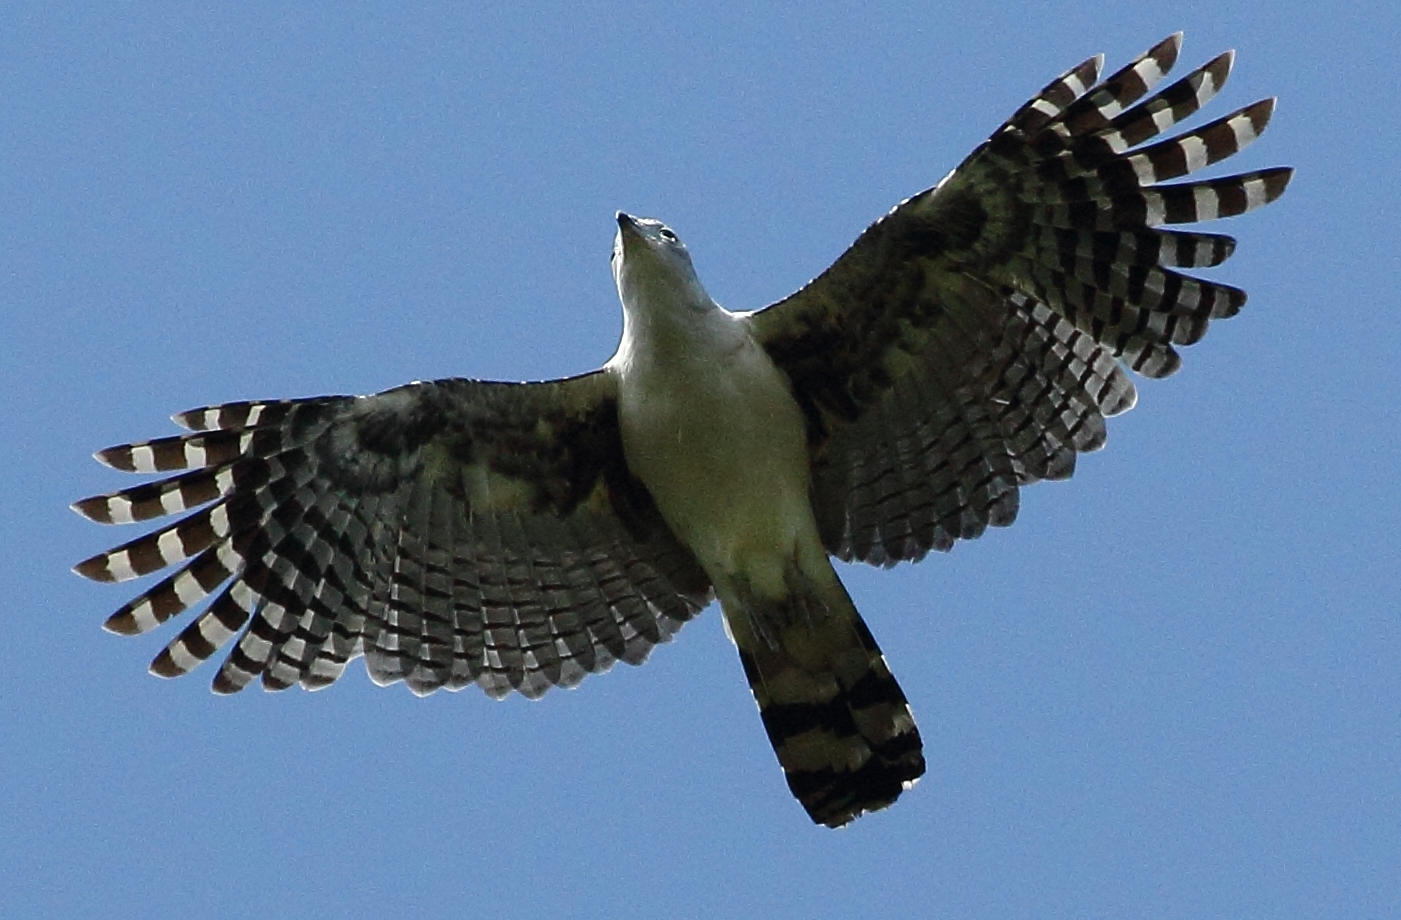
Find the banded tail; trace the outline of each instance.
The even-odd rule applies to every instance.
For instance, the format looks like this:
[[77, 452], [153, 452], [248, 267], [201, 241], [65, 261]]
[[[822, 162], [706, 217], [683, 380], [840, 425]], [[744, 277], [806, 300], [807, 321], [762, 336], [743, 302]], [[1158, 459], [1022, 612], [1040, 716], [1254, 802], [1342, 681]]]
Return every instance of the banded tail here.
[[759, 600], [736, 591], [741, 600], [726, 604], [726, 617], [767, 733], [792, 792], [815, 823], [839, 828], [862, 814], [889, 806], [926, 771], [921, 739], [907, 701], [870, 632], [833, 570], [821, 585], [802, 578], [790, 579], [793, 588], [785, 601]]

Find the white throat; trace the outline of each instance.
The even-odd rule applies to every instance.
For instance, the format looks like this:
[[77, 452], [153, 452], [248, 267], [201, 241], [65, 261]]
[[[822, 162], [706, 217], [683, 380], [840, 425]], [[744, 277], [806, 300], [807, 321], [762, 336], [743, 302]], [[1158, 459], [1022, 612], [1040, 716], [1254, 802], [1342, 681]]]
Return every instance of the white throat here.
[[625, 372], [641, 361], [653, 366], [676, 366], [698, 360], [714, 360], [718, 352], [732, 351], [747, 331], [737, 326], [734, 315], [720, 307], [708, 294], [696, 274], [687, 251], [671, 231], [658, 222], [619, 215], [620, 227], [614, 250], [613, 271], [624, 313], [624, 327], [619, 349], [610, 364]]

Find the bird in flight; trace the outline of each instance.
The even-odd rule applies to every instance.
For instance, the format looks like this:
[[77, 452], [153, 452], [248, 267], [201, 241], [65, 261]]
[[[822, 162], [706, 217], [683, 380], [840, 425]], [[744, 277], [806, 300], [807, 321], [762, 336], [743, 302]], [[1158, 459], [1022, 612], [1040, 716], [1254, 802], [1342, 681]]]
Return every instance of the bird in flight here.
[[907, 700], [829, 559], [894, 566], [1014, 521], [1021, 485], [1071, 476], [1077, 455], [1105, 443], [1105, 419], [1132, 407], [1136, 393], [1128, 371], [1163, 378], [1179, 367], [1178, 350], [1242, 307], [1244, 291], [1180, 271], [1220, 265], [1236, 248], [1229, 235], [1160, 228], [1239, 215], [1277, 199], [1292, 176], [1287, 167], [1175, 184], [1173, 180], [1234, 154], [1261, 134], [1274, 110], [1271, 98], [1166, 140], [1155, 138], [1198, 110], [1224, 85], [1234, 57], [1227, 52], [1154, 94], [1181, 49], [1178, 33], [1099, 83], [1100, 56], [1069, 70], [1030, 100], [939, 184], [904, 201], [868, 228], [835, 263], [794, 294], [757, 312], [728, 312], [708, 295], [680, 238], [661, 222], [620, 214], [611, 263], [625, 317], [620, 346], [600, 370], [532, 384], [453, 379], [413, 383], [374, 395], [228, 403], [174, 416], [191, 433], [105, 449], [96, 458], [119, 471], [173, 475], [75, 503], [76, 511], [103, 524], [185, 516], [76, 566], [78, 574], [111, 583], [179, 567], [106, 620], [109, 631], [138, 635], [198, 605], [203, 607], [150, 665], [158, 676], [181, 676], [232, 643], [212, 682], [216, 693], [235, 693], [257, 678], [268, 689], [328, 686], [360, 655], [375, 683], [405, 682], [417, 694], [476, 685], [495, 698], [571, 686], [619, 661], [637, 664], [716, 598], [789, 787], [814, 821], [834, 828], [891, 803], [926, 770], [921, 740]]

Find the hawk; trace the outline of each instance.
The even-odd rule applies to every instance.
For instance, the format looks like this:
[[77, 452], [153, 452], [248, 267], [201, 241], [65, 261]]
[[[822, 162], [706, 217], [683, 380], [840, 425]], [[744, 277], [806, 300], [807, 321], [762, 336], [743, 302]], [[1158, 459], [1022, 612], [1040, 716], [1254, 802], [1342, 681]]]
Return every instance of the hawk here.
[[1233, 60], [1229, 51], [1151, 96], [1180, 53], [1178, 33], [1100, 83], [1101, 56], [1074, 67], [1031, 99], [938, 185], [905, 200], [867, 229], [831, 267], [791, 296], [755, 312], [728, 312], [708, 296], [680, 239], [661, 222], [620, 214], [611, 263], [625, 318], [619, 349], [597, 372], [531, 384], [452, 379], [408, 384], [376, 395], [229, 403], [175, 415], [188, 434], [110, 448], [95, 456], [120, 471], [173, 475], [75, 503], [78, 513], [109, 525], [183, 514], [183, 518], [75, 566], [90, 579], [114, 583], [179, 567], [106, 620], [111, 632], [141, 634], [213, 597], [150, 664], [158, 676], [181, 676], [232, 643], [212, 683], [215, 692], [328, 686], [360, 655], [375, 683], [405, 682], [417, 695], [475, 684], [494, 697], [572, 686], [619, 661], [637, 664], [716, 598], [790, 789], [814, 821], [834, 828], [891, 803], [926, 770], [920, 737], [905, 696], [834, 569], [830, 557], [891, 567], [1014, 521], [1021, 485], [1071, 476], [1078, 455], [1105, 443], [1105, 420], [1135, 403], [1130, 371], [1161, 378], [1179, 367], [1178, 347], [1200, 340], [1212, 320], [1236, 314], [1245, 292], [1179, 271], [1220, 265], [1236, 242], [1216, 233], [1158, 229], [1243, 214], [1279, 198], [1292, 175], [1287, 167], [1163, 185], [1240, 151], [1264, 130], [1274, 107], [1270, 98], [1176, 137], [1153, 139], [1202, 107], [1224, 84]]

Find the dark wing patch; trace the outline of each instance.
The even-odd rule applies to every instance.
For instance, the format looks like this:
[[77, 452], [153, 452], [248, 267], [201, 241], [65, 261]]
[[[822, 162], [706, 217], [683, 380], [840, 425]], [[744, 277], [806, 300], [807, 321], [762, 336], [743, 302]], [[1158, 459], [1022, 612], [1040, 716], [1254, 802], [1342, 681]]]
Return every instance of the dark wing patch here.
[[1157, 228], [1242, 214], [1279, 198], [1292, 173], [1284, 167], [1182, 184], [1162, 184], [1235, 154], [1261, 134], [1273, 110], [1272, 99], [1259, 102], [1193, 131], [1140, 147], [1204, 105], [1223, 86], [1233, 58], [1223, 54], [1155, 95], [1148, 95], [1177, 60], [1181, 36], [1175, 34], [1096, 86], [1101, 58], [1088, 60], [1054, 81], [1019, 110], [939, 186], [912, 196], [866, 230], [828, 270], [792, 296], [750, 316], [755, 335], [789, 378], [808, 419], [812, 456], [814, 505], [827, 549], [843, 558], [890, 564], [944, 548], [1015, 518], [1019, 485], [1071, 475], [1077, 453], [1096, 449], [1104, 442], [1104, 419], [1132, 406], [1135, 390], [1121, 364], [1148, 377], [1168, 376], [1181, 364], [1176, 348], [1200, 340], [1212, 320], [1234, 315], [1245, 302], [1244, 292], [1175, 270], [1218, 265], [1235, 251], [1232, 237]]
[[99, 581], [123, 581], [178, 564], [178, 570], [117, 611], [106, 625], [120, 633], [142, 633], [214, 595], [214, 599], [151, 664], [163, 677], [184, 674], [238, 637], [213, 683], [219, 692], [235, 692], [259, 677], [268, 689], [324, 686], [337, 678], [351, 659], [363, 654], [376, 682], [406, 681], [418, 693], [476, 683], [495, 697], [516, 690], [534, 698], [552, 686], [569, 686], [619, 660], [637, 664], [704, 607], [710, 597], [709, 583], [690, 553], [679, 545], [622, 458], [612, 378], [600, 374], [530, 385], [451, 380], [409, 385], [374, 396], [231, 404], [186, 412], [175, 419], [195, 434], [108, 449], [97, 456], [111, 467], [137, 472], [191, 471], [76, 503], [75, 510], [102, 523], [124, 523], [189, 512], [173, 524], [86, 560], [75, 570]]

